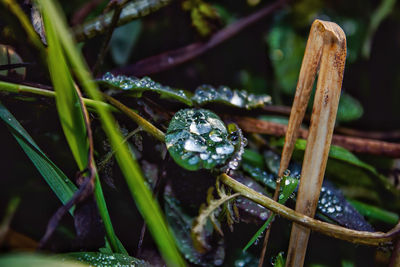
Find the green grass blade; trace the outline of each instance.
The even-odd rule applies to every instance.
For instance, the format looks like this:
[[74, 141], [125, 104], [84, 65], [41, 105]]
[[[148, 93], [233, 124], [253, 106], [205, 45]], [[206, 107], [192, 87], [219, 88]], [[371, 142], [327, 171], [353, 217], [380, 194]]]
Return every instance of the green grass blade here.
[[[116, 151], [116, 158], [123, 173], [139, 210], [144, 218], [155, 241], [162, 255], [169, 266], [186, 266], [177, 248], [173, 238], [168, 228], [164, 217], [158, 204], [153, 197], [151, 192], [146, 185], [142, 174], [137, 162], [133, 159], [128, 147], [124, 144], [122, 135], [118, 132], [118, 128], [116, 123], [109, 111], [99, 106], [97, 109], [104, 129], [110, 141], [114, 151]], [[75, 73], [83, 87], [90, 97], [97, 101], [101, 101], [102, 97], [90, 75], [81, 55], [78, 52], [72, 40], [71, 34], [68, 30], [63, 14], [57, 9], [53, 1], [40, 1], [43, 6], [43, 11], [49, 15], [59, 37], [68, 59], [68, 61], [74, 69]]]
[[[48, 45], [48, 66], [53, 85], [56, 92], [56, 102], [59, 116], [67, 141], [80, 170], [86, 169], [88, 161], [88, 150], [89, 146], [88, 142], [86, 126], [84, 120], [83, 113], [78, 94], [75, 87], [60, 41], [52, 14], [48, 12], [43, 7], [43, 15]], [[99, 179], [96, 174], [94, 194], [98, 205], [100, 215], [104, 223], [107, 238], [114, 252], [127, 253], [116, 236], [109, 215]]]
[[63, 204], [69, 201], [69, 200], [77, 189], [73, 183], [68, 178], [40, 149], [31, 137], [19, 123], [16, 119], [7, 109], [7, 108], [0, 103], [0, 117], [7, 125], [21, 147], [32, 162], [53, 191]]
[[88, 140], [86, 134], [87, 133], [84, 121], [83, 113], [79, 102], [79, 98], [74, 86], [74, 83], [70, 72], [60, 43], [54, 27], [54, 23], [48, 15], [47, 13], [43, 12], [43, 16], [46, 32], [46, 36], [48, 44], [48, 55], [47, 59], [48, 63], [48, 67], [56, 95], [56, 104], [62, 127], [70, 148], [80, 170], [85, 169], [87, 165], [88, 151]]
[[[282, 185], [282, 190], [279, 196], [278, 203], [283, 204], [286, 202], [297, 187], [299, 180], [296, 179], [288, 176], [283, 178]], [[262, 234], [268, 227], [273, 220], [276, 214], [274, 212], [267, 220], [259, 229], [253, 236], [243, 249], [243, 251], [245, 251], [255, 242], [259, 239]]]

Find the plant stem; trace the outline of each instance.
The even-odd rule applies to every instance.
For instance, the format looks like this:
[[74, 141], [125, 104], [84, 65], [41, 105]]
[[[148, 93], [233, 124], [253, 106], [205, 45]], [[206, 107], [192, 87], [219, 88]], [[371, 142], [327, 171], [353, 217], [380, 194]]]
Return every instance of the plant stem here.
[[138, 124], [143, 130], [147, 132], [158, 140], [162, 142], [166, 141], [165, 140], [165, 134], [149, 122], [138, 114], [114, 98], [110, 96], [103, 93], [103, 97], [122, 112], [125, 114]]
[[245, 197], [259, 204], [277, 214], [283, 217], [310, 229], [314, 230], [329, 236], [339, 239], [358, 244], [377, 246], [385, 245], [389, 244], [400, 235], [400, 222], [395, 227], [386, 233], [380, 232], [370, 232], [354, 230], [320, 221], [304, 215], [289, 208], [259, 193], [235, 180], [226, 174], [222, 174], [218, 177], [224, 184], [230, 187], [235, 191], [240, 193]]
[[[5, 91], [15, 93], [31, 94], [54, 98], [56, 97], [56, 93], [53, 91], [40, 88], [19, 84], [10, 83], [2, 81], [0, 81], [0, 91]], [[82, 98], [85, 105], [93, 109], [94, 109], [98, 106], [102, 106], [113, 112], [118, 112], [118, 110], [112, 106], [104, 102], [100, 101], [98, 101], [86, 98]]]

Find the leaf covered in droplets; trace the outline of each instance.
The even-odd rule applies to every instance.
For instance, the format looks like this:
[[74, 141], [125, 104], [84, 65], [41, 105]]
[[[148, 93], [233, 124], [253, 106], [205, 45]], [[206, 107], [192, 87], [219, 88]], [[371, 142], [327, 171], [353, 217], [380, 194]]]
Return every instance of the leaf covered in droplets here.
[[252, 109], [253, 108], [261, 107], [267, 104], [271, 104], [271, 97], [268, 95], [256, 95], [249, 93], [244, 90], [233, 90], [225, 86], [221, 86], [217, 89], [210, 85], [202, 85], [196, 89], [194, 96], [192, 97], [192, 101], [197, 104], [201, 106], [211, 102], [221, 103], [224, 104], [240, 108]]
[[[321, 189], [319, 201], [317, 205], [317, 216], [319, 214], [334, 221], [339, 224], [352, 229], [366, 231], [373, 231], [372, 227], [364, 218], [345, 198], [340, 190], [336, 188], [333, 184], [326, 180], [324, 180]], [[270, 187], [274, 184], [270, 182], [271, 177], [267, 172], [258, 170], [255, 168], [251, 168], [248, 164], [244, 164], [246, 173], [247, 172], [260, 182], [269, 181], [265, 185]], [[280, 156], [268, 150], [264, 155], [267, 165], [275, 176], [276, 177], [280, 161]], [[288, 173], [293, 177], [300, 179], [301, 165], [293, 161], [289, 164]], [[295, 192], [297, 192], [296, 188]]]
[[170, 186], [167, 186], [164, 193], [165, 216], [170, 226], [178, 247], [187, 260], [197, 265], [204, 266], [220, 266], [224, 261], [225, 256], [224, 239], [219, 236], [215, 239], [212, 239], [212, 227], [207, 227], [207, 243], [213, 248], [208, 252], [202, 254], [195, 249], [191, 235], [191, 229], [194, 219], [193, 217], [184, 212], [180, 202], [174, 197]]
[[187, 94], [182, 90], [174, 89], [168, 86], [164, 86], [148, 77], [144, 77], [140, 79], [135, 77], [130, 77], [122, 75], [115, 76], [108, 72], [99, 80], [99, 82], [117, 89], [133, 92], [139, 96], [141, 96], [141, 93], [148, 91], [154, 92], [160, 94], [160, 96], [167, 98], [171, 98], [186, 104], [186, 105], [190, 106], [192, 105], [192, 101]]
[[65, 256], [66, 259], [74, 259], [84, 263], [90, 264], [88, 265], [98, 267], [113, 266], [121, 266], [144, 267], [149, 267], [151, 266], [148, 262], [129, 256], [121, 254], [115, 253], [88, 252], [71, 252], [73, 253], [64, 254], [63, 257]]
[[170, 154], [177, 164], [188, 170], [211, 169], [225, 165], [235, 152], [236, 139], [230, 136], [227, 129], [221, 119], [214, 113], [210, 111], [202, 109], [184, 109], [179, 111], [175, 114], [170, 122], [165, 138], [167, 148]]

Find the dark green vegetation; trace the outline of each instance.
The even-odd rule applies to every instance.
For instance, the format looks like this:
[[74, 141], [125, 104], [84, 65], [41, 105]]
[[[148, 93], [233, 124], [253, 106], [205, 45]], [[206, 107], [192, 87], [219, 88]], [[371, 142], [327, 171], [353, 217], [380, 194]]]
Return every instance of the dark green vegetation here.
[[[334, 21], [343, 28], [347, 36], [348, 54], [335, 134], [343, 134], [348, 147], [332, 146], [316, 215], [316, 219], [360, 231], [388, 231], [398, 223], [400, 207], [399, 175], [400, 139], [399, 70], [394, 67], [400, 59], [398, 33], [400, 29], [400, 6], [392, 1], [330, 1], [308, 0], [285, 3], [269, 1], [203, 1], [199, 0], [73, 1], [63, 2], [2, 0], [0, 12], [0, 142], [2, 149], [0, 188], [0, 266], [52, 266], [66, 260], [88, 262], [94, 265], [171, 266], [257, 266], [265, 228], [272, 226], [264, 265], [284, 266], [290, 231], [290, 221], [249, 200], [216, 178], [224, 172], [243, 184], [269, 197], [275, 189], [283, 138], [279, 131], [287, 121], [310, 25], [315, 18]], [[312, 233], [306, 260], [306, 266], [368, 266], [389, 264], [394, 244], [385, 244], [380, 247], [356, 245], [318, 233]], [[297, 141], [293, 160], [283, 178], [278, 202], [294, 209], [306, 140]], [[256, 127], [238, 127], [248, 125], [249, 117], [257, 120], [256, 125], [269, 125], [272, 130], [267, 134]], [[31, 251], [37, 249], [50, 255], [12, 254], [16, 251]]]

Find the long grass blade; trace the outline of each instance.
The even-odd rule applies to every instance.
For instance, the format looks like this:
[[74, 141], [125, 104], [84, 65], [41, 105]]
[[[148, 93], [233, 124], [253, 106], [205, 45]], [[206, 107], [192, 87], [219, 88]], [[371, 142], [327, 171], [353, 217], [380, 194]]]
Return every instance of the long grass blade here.
[[[145, 184], [143, 176], [137, 163], [133, 158], [128, 148], [123, 142], [123, 138], [118, 129], [116, 122], [110, 113], [100, 105], [97, 109], [104, 129], [116, 154], [116, 158], [123, 173], [139, 210], [144, 218], [154, 239], [158, 246], [159, 250], [169, 266], [186, 266], [178, 251], [173, 238], [166, 224], [165, 219], [158, 204], [153, 197], [149, 189]], [[58, 9], [53, 1], [41, 1], [43, 12], [47, 14], [55, 28], [69, 62], [74, 69], [75, 73], [83, 87], [90, 97], [101, 102], [102, 97], [91, 77], [81, 55], [78, 52], [72, 40], [71, 34], [68, 30], [63, 14]]]
[[[85, 122], [82, 108], [80, 104], [80, 100], [62, 48], [59, 37], [56, 32], [55, 24], [52, 15], [47, 12], [43, 7], [43, 15], [48, 44], [48, 66], [53, 85], [56, 92], [56, 101], [58, 112], [63, 130], [71, 150], [81, 172], [87, 167], [89, 154], [89, 144]], [[99, 179], [96, 173], [94, 194], [98, 205], [100, 215], [104, 223], [107, 238], [114, 252], [123, 253], [127, 253], [118, 239], [114, 231], [109, 215]]]
[[[12, 134], [14, 136], [21, 147], [32, 162], [53, 191], [64, 205], [73, 195], [77, 188], [61, 170], [51, 161], [37, 145], [31, 137], [20, 124], [14, 116], [9, 112], [7, 108], [0, 103], [0, 118], [6, 123]], [[71, 208], [70, 212], [72, 212]]]

